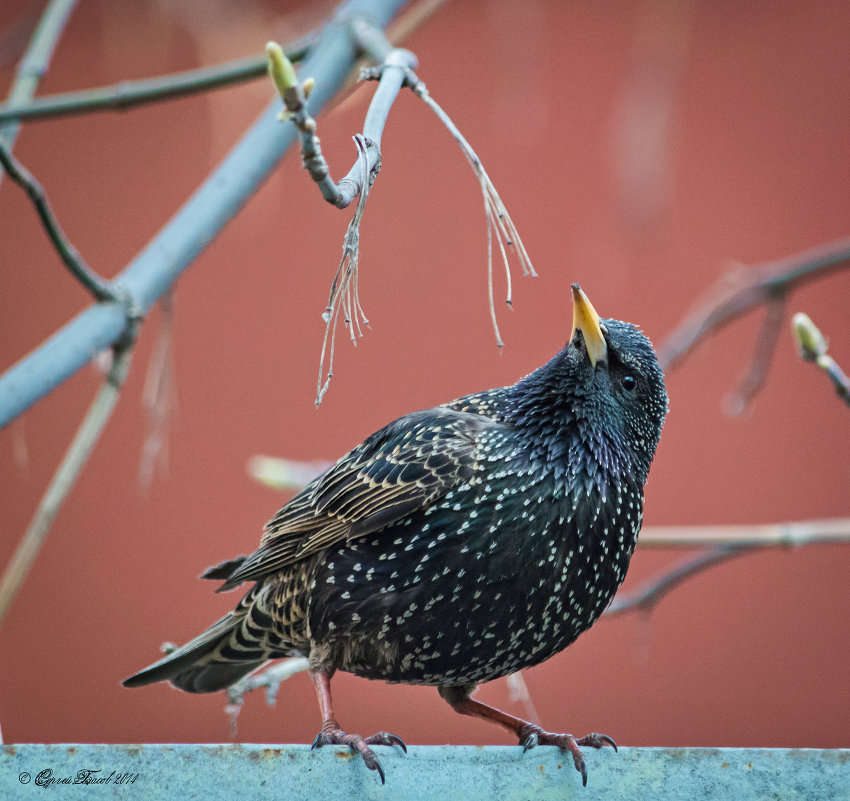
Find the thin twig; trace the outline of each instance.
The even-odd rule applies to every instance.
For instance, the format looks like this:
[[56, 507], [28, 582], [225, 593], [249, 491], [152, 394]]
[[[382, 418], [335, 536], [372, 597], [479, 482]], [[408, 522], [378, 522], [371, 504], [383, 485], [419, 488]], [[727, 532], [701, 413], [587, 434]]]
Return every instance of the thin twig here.
[[318, 406], [329, 386], [333, 371], [337, 324], [341, 312], [353, 343], [362, 333], [362, 325], [369, 325], [359, 300], [359, 228], [365, 208], [366, 197], [380, 169], [381, 161], [380, 141], [390, 110], [405, 80], [410, 67], [416, 64], [415, 55], [405, 50], [392, 48], [381, 29], [355, 16], [349, 24], [360, 48], [381, 60], [379, 84], [368, 109], [362, 132], [354, 137], [358, 153], [357, 161], [348, 174], [337, 183], [333, 182], [328, 164], [321, 152], [315, 121], [308, 111], [307, 100], [314, 84], [310, 81], [300, 82], [291, 63], [277, 44], [271, 41], [267, 46], [269, 74], [285, 106], [280, 119], [293, 122], [299, 133], [303, 164], [327, 201], [339, 208], [346, 208], [353, 199], [359, 197], [356, 210], [345, 236], [342, 258], [331, 286], [330, 295], [323, 317], [326, 325], [320, 360], [316, 400]]
[[[14, 103], [11, 94], [6, 104], [0, 104], [0, 122], [35, 121], [79, 114], [109, 111], [125, 111], [141, 105], [188, 96], [245, 82], [265, 76], [267, 71], [267, 58], [265, 53], [259, 56], [250, 56], [211, 66], [148, 79], [121, 82], [117, 84], [80, 91], [43, 96], [29, 102], [32, 95], [24, 96], [21, 92]], [[408, 8], [392, 24], [388, 30], [388, 39], [392, 42], [402, 41], [439, 9], [448, 0], [421, 0]], [[302, 61], [317, 37], [317, 32], [311, 32], [284, 46], [285, 54], [294, 64]], [[54, 0], [53, 6], [73, 6], [78, 0]], [[9, 142], [5, 127], [0, 133]]]
[[787, 258], [753, 267], [730, 290], [725, 282], [709, 294], [708, 300], [697, 310], [685, 318], [668, 338], [659, 353], [659, 361], [664, 369], [671, 369], [692, 350], [698, 342], [710, 333], [721, 328], [758, 305], [771, 301], [808, 281], [823, 277], [833, 271], [850, 266], [850, 236], [794, 255]]
[[140, 459], [139, 470], [139, 491], [144, 495], [149, 489], [153, 479], [154, 470], [158, 460], [163, 472], [167, 471], [168, 461], [168, 429], [172, 411], [176, 404], [172, 345], [173, 341], [174, 306], [173, 288], [164, 294], [160, 302], [161, 316], [157, 340], [149, 364], [141, 400], [147, 411], [148, 421], [147, 432]]
[[266, 701], [270, 707], [275, 705], [281, 683], [297, 673], [308, 669], [309, 663], [307, 658], [296, 657], [277, 662], [264, 670], [250, 674], [228, 688], [227, 693], [228, 702], [225, 710], [229, 716], [231, 732], [234, 737], [237, 732], [237, 719], [244, 703], [244, 694], [263, 687], [266, 691]]
[[793, 547], [818, 543], [831, 543], [850, 542], [850, 518], [834, 518], [829, 519], [749, 525], [683, 526], [645, 526], [640, 533], [641, 547], [662, 547], [729, 546], [734, 547], [757, 546], [778, 546]]
[[[418, 2], [408, 2], [387, 27], [385, 40], [389, 49], [397, 47], [419, 27], [440, 9], [449, 0], [418, 0]], [[348, 97], [362, 79], [359, 75], [360, 69], [350, 74], [337, 93], [339, 103]], [[371, 46], [367, 48], [362, 41], [358, 44], [363, 51], [360, 55], [362, 61], [368, 60], [377, 64], [384, 60], [385, 52], [377, 56]], [[374, 16], [370, 14], [364, 15], [348, 15], [338, 14], [337, 19], [341, 21], [344, 19], [351, 23], [363, 22], [370, 26], [374, 26]], [[356, 24], [349, 24], [349, 28], [357, 37]]]
[[651, 579], [633, 592], [618, 594], [604, 613], [605, 616], [612, 616], [638, 608], [649, 611], [668, 593], [683, 581], [715, 564], [749, 553], [753, 549], [745, 548], [722, 547], [714, 549], [684, 560], [675, 567], [658, 578]]
[[488, 306], [497, 346], [501, 350], [504, 346], [497, 320], [494, 297], [493, 266], [493, 217], [485, 195], [484, 203], [486, 224], [487, 226], [487, 273], [488, 295]]
[[784, 294], [767, 303], [768, 304], [766, 316], [759, 333], [751, 363], [746, 373], [739, 383], [737, 390], [728, 399], [727, 407], [730, 414], [736, 416], [743, 414], [764, 383], [774, 355], [782, 327], [782, 323], [785, 310], [785, 298]]
[[[367, 144], [359, 133], [355, 138], [360, 158], [362, 188], [354, 215], [348, 227], [344, 240], [343, 255], [332, 284], [328, 304], [323, 315], [326, 325], [324, 338], [320, 358], [320, 366], [315, 404], [318, 406], [327, 390], [333, 374], [333, 366], [336, 330], [341, 308], [346, 309], [345, 323], [349, 326], [350, 338], [355, 342], [355, 329], [359, 334], [361, 321], [366, 326], [369, 322], [360, 304], [357, 288], [359, 261], [359, 229], [369, 191]], [[326, 352], [327, 354], [327, 371], [325, 376]]]
[[0, 626], [27, 576], [44, 542], [52, 524], [99, 438], [112, 413], [129, 370], [132, 355], [133, 341], [129, 339], [114, 348], [113, 363], [44, 495], [34, 516], [15, 552], [0, 583]]
[[[319, 188], [324, 199], [338, 208], [345, 208], [360, 194], [362, 187], [359, 158], [347, 175], [338, 182], [332, 180], [328, 164], [321, 152], [320, 142], [316, 134], [316, 122], [309, 112], [307, 102], [312, 85], [306, 80], [303, 84], [298, 80], [291, 62], [276, 43], [270, 42], [267, 46], [270, 74], [286, 108], [280, 117], [284, 121], [291, 120], [299, 132], [303, 165]], [[359, 18], [352, 18], [350, 25], [360, 47], [382, 56], [380, 82], [369, 106], [361, 135], [368, 144], [367, 154], [368, 162], [367, 176], [369, 184], [373, 183], [379, 169], [381, 137], [392, 105], [404, 82], [407, 69], [416, 63], [415, 55], [405, 50], [392, 48], [380, 29]]]
[[827, 374], [834, 386], [839, 397], [850, 406], [850, 379], [828, 353], [828, 341], [809, 317], [803, 313], [796, 313], [792, 319], [792, 328], [801, 358], [814, 364]]
[[516, 672], [505, 677], [508, 688], [511, 701], [522, 703], [525, 711], [525, 716], [529, 721], [540, 724], [541, 719], [535, 706], [522, 672]]
[[54, 247], [69, 270], [98, 301], [121, 301], [110, 283], [98, 275], [87, 265], [78, 251], [68, 239], [58, 222], [49, 204], [44, 190], [35, 178], [12, 154], [4, 142], [0, 139], [0, 162], [13, 181], [23, 188], [33, 203]]
[[309, 113], [306, 102], [312, 90], [314, 84], [311, 78], [303, 83], [298, 81], [293, 64], [287, 57], [280, 45], [270, 41], [266, 46], [268, 72], [285, 106], [279, 117], [280, 121], [291, 121], [298, 131], [301, 143], [302, 164], [319, 187], [324, 199], [333, 204], [340, 198], [340, 194], [334, 182], [330, 177], [328, 165], [321, 152], [319, 138], [315, 135], [316, 121]]
[[512, 306], [510, 266], [504, 246], [515, 247], [523, 273], [530, 276], [537, 275], [529, 258], [525, 247], [513, 221], [476, 153], [448, 115], [431, 97], [425, 85], [412, 71], [408, 69], [406, 84], [437, 116], [446, 127], [457, 142], [479, 181], [484, 203], [488, 238], [488, 297], [491, 320], [498, 348], [504, 347], [497, 322], [493, 297], [492, 239], [495, 231], [505, 269], [507, 288], [506, 304]]
[[[41, 17], [26, 52], [18, 64], [15, 77], [9, 92], [7, 103], [0, 107], [14, 110], [29, 103], [35, 92], [42, 77], [46, 72], [59, 39], [76, 4], [76, 0], [51, 0]], [[14, 116], [6, 119], [0, 114], [0, 123], [5, 119], [11, 120], [0, 125], [0, 138], [11, 153], [20, 127]]]
[[[294, 130], [281, 132], [276, 121], [280, 105], [274, 102], [245, 134], [220, 164], [139, 252], [115, 277], [114, 284], [126, 289], [139, 313], [145, 313], [229, 221], [244, 207], [248, 199], [273, 169], [296, 136]], [[0, 375], [0, 427], [5, 425], [91, 361], [91, 354], [110, 346], [122, 337], [127, 325], [127, 308], [111, 303], [96, 303], [83, 310], [47, 340]], [[302, 66], [305, 72], [315, 77], [318, 86], [311, 98], [315, 110], [327, 105], [339, 88], [345, 75], [354, 67], [351, 27], [334, 20], [325, 26]], [[404, 0], [344, 0], [337, 13], [349, 17], [367, 14], [378, 24], [384, 24], [404, 5]]]
[[[369, 105], [363, 127], [363, 137], [369, 144], [368, 152], [367, 175], [370, 186], [374, 181], [380, 168], [382, 134], [391, 108], [404, 82], [407, 68], [416, 64], [416, 57], [405, 49], [390, 49], [381, 66], [382, 74], [376, 91]], [[335, 203], [338, 208], [346, 208], [361, 191], [363, 185], [359, 172], [359, 167], [355, 164], [337, 184], [341, 198]]]
[[227, 691], [229, 703], [241, 705], [244, 694], [259, 688], [265, 688], [269, 706], [275, 705], [280, 684], [295, 674], [308, 668], [309, 663], [306, 658], [296, 657], [277, 662], [265, 670], [247, 676], [229, 687]]
[[[0, 120], [22, 120], [35, 121], [64, 116], [107, 111], [124, 111], [141, 105], [174, 99], [221, 88], [263, 77], [266, 73], [267, 61], [265, 54], [237, 59], [216, 65], [148, 79], [121, 82], [117, 84], [80, 91], [44, 96], [24, 105], [8, 103], [0, 105]], [[292, 62], [302, 61], [316, 36], [311, 33], [285, 46], [285, 51]]]

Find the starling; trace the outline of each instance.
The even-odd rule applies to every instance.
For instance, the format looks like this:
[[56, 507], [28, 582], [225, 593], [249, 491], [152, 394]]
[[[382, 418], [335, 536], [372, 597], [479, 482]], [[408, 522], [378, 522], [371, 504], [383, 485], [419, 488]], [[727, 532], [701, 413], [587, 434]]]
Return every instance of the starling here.
[[252, 581], [253, 585], [236, 608], [193, 640], [124, 682], [130, 688], [164, 680], [189, 693], [223, 690], [272, 658], [307, 656], [321, 711], [322, 727], [313, 745], [347, 744], [385, 779], [371, 744], [405, 746], [398, 736], [383, 731], [367, 738], [345, 732], [334, 717], [329, 683], [336, 670], [393, 683], [432, 685], [457, 712], [493, 722], [515, 734], [525, 749], [545, 743], [569, 750], [586, 784], [586, 765], [579, 746], [617, 745], [606, 735], [555, 734], [471, 698], [476, 685], [543, 662], [568, 646], [598, 619], [624, 579], [642, 521], [643, 489], [668, 407], [664, 380], [651, 343], [635, 325], [615, 320], [601, 320], [580, 287], [573, 284], [573, 327], [569, 342], [552, 360], [513, 385], [469, 395], [437, 407], [405, 415], [374, 433], [296, 495], [268, 523], [257, 551], [210, 568], [202, 577], [223, 580], [223, 591]]

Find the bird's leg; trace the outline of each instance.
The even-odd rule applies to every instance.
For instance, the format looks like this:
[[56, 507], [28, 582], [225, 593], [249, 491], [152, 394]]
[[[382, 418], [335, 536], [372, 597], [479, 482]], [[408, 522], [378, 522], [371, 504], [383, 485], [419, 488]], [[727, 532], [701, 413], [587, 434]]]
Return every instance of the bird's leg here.
[[406, 754], [407, 750], [403, 741], [396, 735], [382, 731], [365, 738], [358, 734], [347, 734], [334, 717], [330, 688], [331, 673], [320, 671], [308, 671], [316, 690], [322, 717], [322, 728], [313, 743], [312, 749], [331, 744], [348, 746], [354, 753], [359, 753], [370, 770], [376, 770], [383, 785], [385, 781], [385, 775], [377, 757], [369, 745], [399, 745]]
[[572, 754], [575, 766], [582, 776], [583, 784], [587, 785], [587, 771], [586, 762], [579, 746], [586, 746], [600, 748], [607, 744], [618, 750], [613, 738], [602, 734], [592, 733], [578, 739], [571, 734], [558, 734], [545, 731], [541, 727], [471, 698], [472, 687], [439, 687], [440, 694], [452, 707], [458, 713], [482, 719], [499, 725], [517, 736], [525, 751], [538, 745], [556, 745]]

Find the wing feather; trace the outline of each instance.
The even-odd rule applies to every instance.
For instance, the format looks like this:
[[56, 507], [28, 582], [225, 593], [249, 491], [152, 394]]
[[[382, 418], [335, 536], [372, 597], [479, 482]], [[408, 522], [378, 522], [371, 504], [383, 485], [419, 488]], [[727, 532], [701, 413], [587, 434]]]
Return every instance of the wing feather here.
[[471, 479], [477, 467], [477, 443], [481, 430], [499, 423], [481, 415], [439, 407], [402, 417], [375, 433], [341, 459], [286, 504], [267, 525], [260, 547], [235, 569], [221, 589], [229, 589], [244, 581], [258, 579], [342, 541], [374, 533], [433, 503], [454, 487]]

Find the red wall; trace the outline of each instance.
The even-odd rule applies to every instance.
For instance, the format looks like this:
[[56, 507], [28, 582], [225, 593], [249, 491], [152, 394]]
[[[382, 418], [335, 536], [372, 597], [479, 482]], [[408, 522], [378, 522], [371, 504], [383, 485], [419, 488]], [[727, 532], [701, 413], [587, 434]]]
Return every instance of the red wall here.
[[[324, 306], [349, 214], [326, 207], [292, 152], [261, 191], [180, 280], [174, 339], [178, 410], [169, 439], [169, 471], [142, 497], [136, 475], [147, 423], [140, 399], [160, 314], [150, 314], [121, 403], [0, 632], [0, 722], [7, 742], [227, 741], [223, 696], [193, 697], [159, 686], [130, 692], [118, 681], [157, 657], [160, 642], [191, 638], [236, 601], [195, 578], [205, 566], [255, 547], [262, 526], [284, 499], [248, 478], [244, 464], [253, 453], [331, 460], [398, 414], [516, 379], [549, 358], [569, 335], [569, 282], [580, 281], [602, 315], [635, 320], [660, 344], [699, 296], [734, 264], [768, 261], [847, 234], [850, 173], [850, 7], [837, 3], [633, 3], [481, 2], [450, 3], [405, 42], [420, 58], [420, 76], [475, 146], [515, 220], [541, 277], [514, 280], [514, 312], [498, 311], [506, 351], [498, 356], [487, 315], [485, 224], [476, 182], [451, 138], [412, 94], [400, 97], [385, 132], [383, 169], [369, 201], [362, 232], [361, 297], [373, 326], [355, 350], [340, 340], [334, 382], [319, 411], [313, 405]], [[767, 550], [700, 574], [666, 597], [647, 622], [635, 614], [602, 622], [564, 653], [524, 675], [545, 727], [606, 732], [627, 745], [846, 746], [849, 546]], [[847, 515], [850, 477], [850, 417], [823, 377], [798, 359], [785, 326], [767, 385], [744, 417], [727, 417], [723, 401], [747, 367], [762, 311], [710, 339], [667, 380], [672, 408], [647, 490], [648, 524], [751, 523]], [[116, 274], [170, 216], [263, 108], [271, 93], [264, 82], [132, 112], [30, 124], [15, 151], [44, 184], [63, 224], [91, 265], [108, 276]], [[242, 56], [316, 24], [318, 10], [281, 3], [197, 4], [87, 0], [76, 12], [40, 91], [55, 92], [163, 73]], [[88, 298], [58, 263], [22, 193], [5, 179], [0, 190], [0, 366], [11, 365], [88, 304]], [[6, 564], [100, 379], [87, 368], [0, 434], [0, 564]], [[333, 680], [337, 711], [351, 731], [395, 730], [410, 743], [508, 743], [497, 729], [454, 715], [431, 688], [390, 687], [342, 675]], [[302, 674], [283, 687], [276, 710], [252, 695], [239, 719], [238, 741], [309, 742], [319, 726], [314, 693]], [[848, 308], [850, 273], [844, 272], [795, 292], [787, 311], [808, 311], [831, 337], [834, 356], [849, 370]], [[337, 178], [349, 167], [371, 88], [365, 86], [320, 120], [322, 143]], [[634, 587], [682, 554], [639, 548], [626, 587]], [[482, 689], [480, 698], [522, 715], [500, 680]], [[34, 5], [4, 1], [2, 30], [13, 31]], [[28, 465], [16, 466], [13, 452], [25, 440]], [[7, 59], [0, 86], [9, 85], [13, 68]]]

